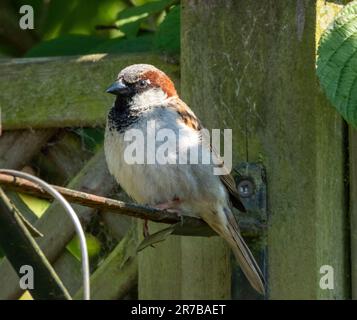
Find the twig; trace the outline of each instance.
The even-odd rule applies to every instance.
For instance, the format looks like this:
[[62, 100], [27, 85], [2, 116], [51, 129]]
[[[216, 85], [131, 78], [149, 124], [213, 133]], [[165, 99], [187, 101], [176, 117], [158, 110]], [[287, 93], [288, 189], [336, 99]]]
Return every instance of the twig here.
[[[216, 234], [202, 219], [188, 216], [184, 216], [180, 217], [173, 213], [167, 211], [129, 203], [66, 188], [57, 186], [52, 186], [70, 202], [97, 209], [109, 211], [133, 217], [161, 223], [174, 224], [182, 221], [182, 228], [178, 229], [174, 234], [183, 235], [211, 236]], [[50, 199], [52, 198], [40, 187], [26, 180], [14, 177], [10, 175], [0, 173], [0, 185], [15, 191], [30, 194], [41, 198]], [[243, 234], [253, 237], [259, 235], [264, 227], [260, 222], [247, 220], [240, 223]]]
[[[157, 222], [167, 223], [170, 224], [180, 222], [180, 218], [175, 214], [166, 211], [133, 204], [129, 204], [121, 201], [95, 195], [62, 187], [58, 186], [52, 186], [70, 202], [93, 208], [116, 212], [137, 218], [146, 219]], [[10, 175], [0, 173], [0, 185], [16, 191], [25, 193], [47, 199], [52, 199], [52, 197], [45, 192], [41, 187], [24, 179], [14, 177]], [[192, 219], [199, 221], [200, 224], [205, 222], [199, 219], [193, 218]]]

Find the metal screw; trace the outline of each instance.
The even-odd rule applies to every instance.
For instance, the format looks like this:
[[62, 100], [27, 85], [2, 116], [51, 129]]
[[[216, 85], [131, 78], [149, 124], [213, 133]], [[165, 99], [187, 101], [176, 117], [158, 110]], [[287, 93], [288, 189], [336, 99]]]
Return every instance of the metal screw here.
[[252, 196], [254, 191], [254, 186], [253, 182], [247, 179], [240, 181], [238, 185], [238, 191], [241, 197], [246, 198]]

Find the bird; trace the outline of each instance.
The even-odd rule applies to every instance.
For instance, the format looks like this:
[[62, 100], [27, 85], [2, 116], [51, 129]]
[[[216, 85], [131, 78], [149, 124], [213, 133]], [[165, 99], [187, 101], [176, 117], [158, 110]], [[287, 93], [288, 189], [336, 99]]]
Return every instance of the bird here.
[[[212, 160], [219, 161], [219, 157], [209, 143], [205, 143], [202, 132], [204, 128], [201, 122], [187, 104], [180, 99], [173, 82], [164, 72], [152, 65], [146, 64], [134, 64], [121, 69], [114, 83], [105, 91], [116, 96], [115, 101], [108, 113], [105, 131], [104, 144], [105, 157], [109, 171], [127, 194], [137, 203], [171, 211], [181, 215], [189, 215], [201, 218], [220, 236], [226, 241], [232, 250], [241, 269], [253, 288], [261, 294], [265, 294], [265, 280], [259, 266], [241, 235], [237, 221], [232, 211], [234, 207], [241, 211], [245, 211], [233, 178], [227, 169], [224, 174], [215, 175], [212, 170], [213, 163], [208, 164], [186, 161], [189, 153], [195, 149], [207, 152]], [[157, 140], [152, 144], [143, 145], [143, 139], [149, 139], [150, 130], [158, 134], [160, 130], [168, 130], [179, 137], [178, 142], [167, 139], [163, 142]], [[149, 164], [148, 154], [153, 146], [158, 151], [163, 144], [168, 143], [165, 155], [166, 164], [155, 156]], [[129, 148], [135, 161], [127, 156]], [[133, 151], [134, 140], [138, 147]], [[219, 163], [223, 169], [225, 163]], [[133, 139], [134, 133], [139, 134]], [[182, 154], [187, 157], [181, 159]], [[202, 156], [195, 159], [202, 160]], [[141, 139], [139, 133], [143, 133]]]

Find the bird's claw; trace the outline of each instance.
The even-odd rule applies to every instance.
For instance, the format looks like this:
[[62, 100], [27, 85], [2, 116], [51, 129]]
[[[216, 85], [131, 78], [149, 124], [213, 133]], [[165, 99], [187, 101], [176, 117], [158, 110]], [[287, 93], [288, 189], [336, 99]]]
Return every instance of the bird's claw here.
[[150, 236], [148, 224], [148, 221], [149, 220], [145, 219], [143, 227], [143, 234], [144, 238], [146, 238]]
[[[143, 235], [145, 239], [149, 238], [150, 236], [150, 234], [148, 224], [148, 220], [146, 219], [144, 220], [143, 231]], [[150, 246], [154, 248], [155, 248], [155, 247], [152, 243]]]

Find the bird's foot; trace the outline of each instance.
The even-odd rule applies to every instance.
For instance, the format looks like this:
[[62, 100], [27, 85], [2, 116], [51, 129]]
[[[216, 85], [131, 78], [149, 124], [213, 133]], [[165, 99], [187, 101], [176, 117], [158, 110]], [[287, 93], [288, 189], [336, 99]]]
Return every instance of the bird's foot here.
[[[143, 229], [143, 235], [145, 239], [148, 239], [150, 236], [148, 224], [148, 219], [146, 219], [144, 220]], [[151, 243], [150, 247], [154, 248], [156, 247], [152, 244]]]
[[154, 208], [162, 210], [166, 210], [166, 211], [174, 213], [175, 212], [178, 210], [178, 206], [181, 202], [178, 198], [174, 198], [173, 200], [158, 204], [154, 206]]
[[[182, 212], [178, 207], [181, 202], [178, 198], [174, 198], [173, 200], [155, 205], [152, 207], [161, 210], [165, 210], [168, 212], [175, 214], [179, 217], [181, 217], [181, 224], [182, 222]], [[147, 238], [150, 236], [148, 224], [148, 220], [146, 219], [144, 220], [143, 231], [143, 235], [146, 239]]]
[[179, 219], [180, 217], [181, 224], [182, 226], [183, 222], [183, 212], [179, 207], [180, 203], [181, 205], [181, 200], [177, 198], [174, 198], [173, 200], [163, 203], [158, 204], [154, 206], [154, 208], [162, 210], [165, 210], [170, 213], [176, 214]]
[[148, 238], [150, 236], [148, 224], [148, 220], [146, 219], [144, 220], [143, 229], [143, 234], [144, 238]]

